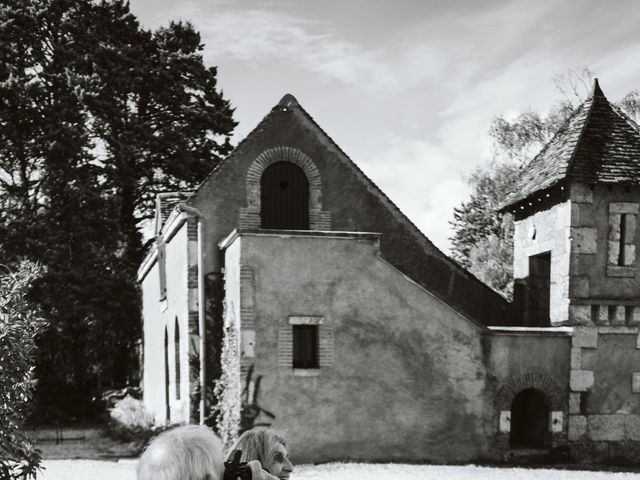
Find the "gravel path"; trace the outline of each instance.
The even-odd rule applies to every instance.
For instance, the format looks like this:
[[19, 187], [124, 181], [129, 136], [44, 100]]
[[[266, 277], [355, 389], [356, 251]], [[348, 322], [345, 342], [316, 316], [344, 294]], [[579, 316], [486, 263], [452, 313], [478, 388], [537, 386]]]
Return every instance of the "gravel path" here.
[[[320, 465], [298, 465], [292, 475], [292, 480], [439, 480], [570, 480], [640, 480], [640, 473], [622, 473], [567, 470], [493, 468], [472, 466], [443, 466], [392, 464], [348, 464], [335, 463]], [[135, 480], [136, 460], [108, 461], [82, 460], [45, 460], [44, 464], [45, 470], [38, 476], [38, 480]]]

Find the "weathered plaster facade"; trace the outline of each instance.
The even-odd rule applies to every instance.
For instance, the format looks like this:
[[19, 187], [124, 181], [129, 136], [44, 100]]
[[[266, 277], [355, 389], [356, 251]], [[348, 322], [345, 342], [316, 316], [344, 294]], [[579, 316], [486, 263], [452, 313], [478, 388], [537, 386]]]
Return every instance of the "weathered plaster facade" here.
[[[225, 267], [231, 271], [227, 280], [228, 301], [226, 322], [234, 322], [240, 312], [241, 363], [245, 368], [254, 364], [253, 374], [262, 377], [259, 407], [277, 414], [271, 423], [297, 440], [291, 447], [298, 461], [325, 461], [338, 458], [354, 460], [376, 459], [452, 461], [476, 458], [487, 450], [486, 412], [491, 410], [492, 393], [488, 390], [481, 343], [482, 326], [460, 314], [379, 257], [379, 235], [355, 233], [275, 232], [253, 230], [233, 234], [224, 244], [226, 251]], [[296, 370], [291, 363], [291, 325], [299, 322], [314, 322], [320, 326], [320, 364], [318, 369]], [[241, 312], [255, 312], [250, 320]]]
[[[143, 298], [142, 306], [145, 323], [143, 342], [145, 350], [143, 369], [143, 385], [145, 406], [158, 423], [177, 423], [189, 421], [191, 409], [190, 398], [195, 374], [190, 370], [189, 357], [197, 354], [197, 326], [193, 321], [193, 312], [197, 309], [196, 292], [194, 288], [193, 269], [196, 261], [193, 251], [193, 229], [183, 214], [183, 218], [174, 217], [175, 224], [180, 224], [175, 230], [159, 237], [159, 242], [164, 245], [165, 253], [166, 271], [171, 273], [165, 276], [166, 285], [165, 294], [161, 296], [159, 264], [157, 258], [148, 262], [142, 285]], [[168, 396], [165, 390], [168, 385]]]

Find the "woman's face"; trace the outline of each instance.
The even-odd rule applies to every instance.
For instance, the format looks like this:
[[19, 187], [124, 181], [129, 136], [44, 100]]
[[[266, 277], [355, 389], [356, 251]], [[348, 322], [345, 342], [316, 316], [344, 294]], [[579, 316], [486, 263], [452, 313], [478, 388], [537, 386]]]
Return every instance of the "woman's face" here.
[[288, 457], [288, 452], [284, 444], [278, 443], [275, 448], [270, 462], [265, 462], [264, 468], [273, 475], [283, 479], [288, 479], [290, 474], [293, 470], [293, 466]]

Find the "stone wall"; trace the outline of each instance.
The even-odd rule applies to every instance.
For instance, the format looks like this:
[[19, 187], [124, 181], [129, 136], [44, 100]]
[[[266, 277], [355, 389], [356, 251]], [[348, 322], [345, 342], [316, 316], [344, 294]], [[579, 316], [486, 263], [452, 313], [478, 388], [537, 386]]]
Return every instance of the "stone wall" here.
[[630, 458], [636, 461], [640, 460], [637, 454], [640, 443], [640, 342], [637, 327], [603, 326], [583, 327], [576, 327], [572, 343], [572, 361], [570, 381], [568, 438], [572, 445], [572, 449], [579, 461], [608, 461], [615, 458]]
[[495, 431], [494, 446], [498, 455], [502, 455], [509, 450], [509, 436], [511, 428], [511, 409], [513, 400], [517, 394], [527, 389], [534, 389], [543, 393], [548, 403], [549, 410], [548, 429], [549, 447], [555, 447], [566, 444], [568, 407], [567, 400], [570, 365], [571, 338], [569, 331], [557, 331], [538, 329], [492, 329], [491, 334], [487, 336], [487, 350], [486, 354], [488, 371], [494, 377], [498, 387], [495, 404], [495, 408], [499, 414]]
[[[571, 224], [571, 205], [568, 201], [555, 205], [547, 210], [537, 212], [532, 215], [521, 220], [515, 221], [514, 228], [514, 279], [516, 283], [521, 282], [526, 283], [529, 276], [529, 257], [550, 251], [551, 259], [550, 305], [549, 312], [551, 325], [561, 325], [566, 324], [569, 317], [569, 263]], [[524, 319], [516, 317], [513, 322], [522, 324]]]
[[[241, 246], [240, 258], [225, 258], [226, 268], [239, 273], [241, 306], [232, 310], [241, 314], [242, 358], [243, 371], [251, 367], [252, 379], [246, 386], [254, 412], [261, 412], [255, 423], [269, 423], [292, 437], [291, 454], [297, 463], [335, 460], [460, 461], [481, 457], [488, 451], [487, 431], [493, 427], [492, 383], [487, 380], [482, 355], [481, 334], [483, 327], [466, 318], [425, 290], [379, 257], [379, 236], [370, 234], [269, 232], [241, 232], [226, 242], [228, 252]], [[297, 369], [291, 363], [291, 328], [299, 323], [319, 326], [319, 368]], [[256, 396], [257, 380], [261, 388]]]
[[[601, 185], [591, 186], [576, 183], [571, 186], [570, 192], [572, 208], [572, 236], [570, 296], [571, 300], [570, 317], [571, 324], [588, 325], [640, 325], [640, 273], [636, 267], [636, 252], [640, 243], [640, 235], [636, 234], [638, 218], [636, 213], [640, 204], [640, 187], [607, 186]], [[622, 241], [627, 254], [629, 265], [617, 266], [619, 253], [621, 227], [620, 223], [621, 213], [627, 213], [626, 238]]]

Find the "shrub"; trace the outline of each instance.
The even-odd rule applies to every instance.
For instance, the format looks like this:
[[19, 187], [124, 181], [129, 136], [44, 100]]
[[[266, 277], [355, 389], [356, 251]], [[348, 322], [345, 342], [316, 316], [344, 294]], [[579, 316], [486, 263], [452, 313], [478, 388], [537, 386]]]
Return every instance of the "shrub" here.
[[136, 399], [128, 395], [116, 402], [114, 406], [110, 411], [110, 417], [112, 421], [124, 428], [130, 430], [145, 429], [149, 429], [153, 427], [154, 420], [152, 415], [147, 412], [141, 400]]
[[21, 428], [30, 407], [36, 381], [33, 376], [36, 350], [35, 338], [44, 329], [45, 323], [41, 318], [37, 309], [26, 299], [33, 281], [43, 273], [43, 267], [24, 260], [12, 270], [2, 264], [0, 275], [0, 479], [23, 479], [34, 478], [39, 467], [41, 457], [28, 438], [22, 434]]
[[110, 411], [109, 433], [112, 437], [122, 441], [131, 443], [131, 449], [134, 453], [138, 454], [142, 452], [151, 439], [170, 427], [164, 425], [158, 426], [154, 426], [154, 418], [145, 408], [142, 401], [127, 394], [123, 399], [117, 401]]

